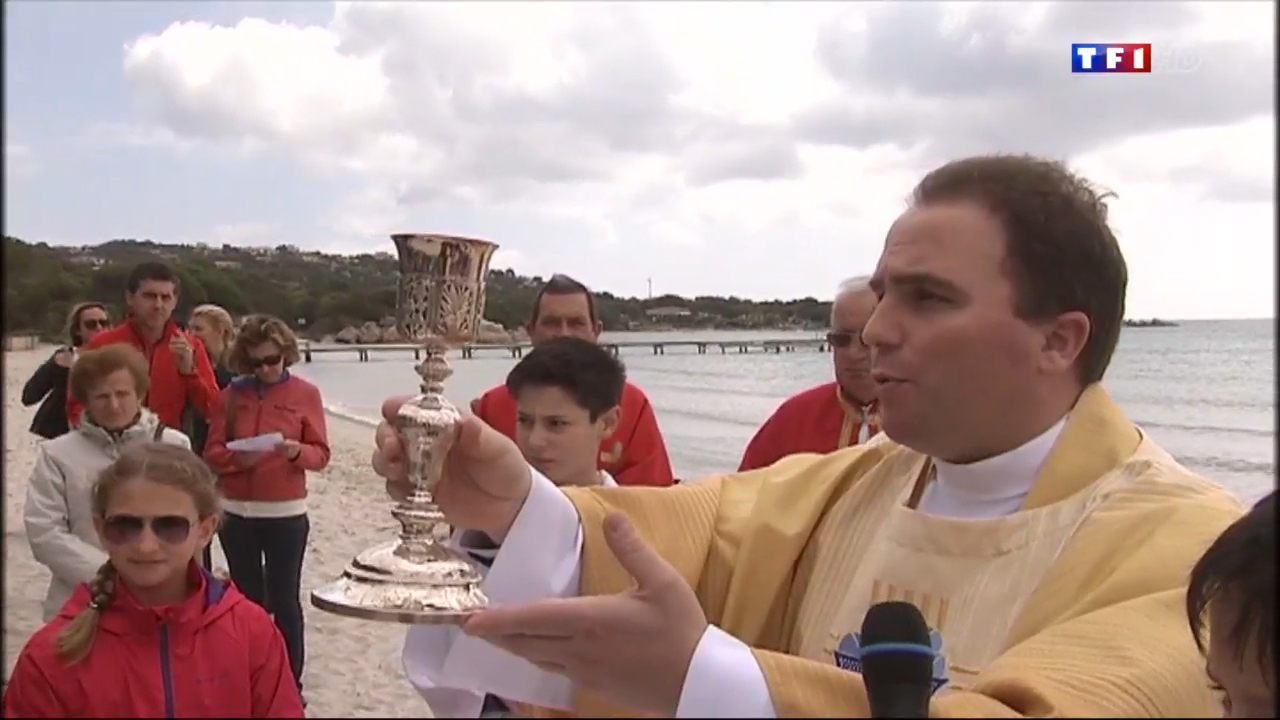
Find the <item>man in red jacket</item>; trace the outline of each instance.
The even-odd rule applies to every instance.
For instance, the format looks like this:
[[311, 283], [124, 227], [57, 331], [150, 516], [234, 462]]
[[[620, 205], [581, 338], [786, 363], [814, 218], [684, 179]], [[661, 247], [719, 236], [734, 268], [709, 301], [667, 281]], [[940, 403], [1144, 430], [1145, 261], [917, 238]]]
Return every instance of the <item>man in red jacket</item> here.
[[[651, 404], [641, 389], [627, 381], [624, 388], [617, 427], [600, 445], [599, 469], [606, 471], [621, 485], [670, 486], [674, 480], [668, 453]], [[532, 343], [537, 344], [552, 337], [573, 336], [596, 342], [603, 327], [596, 314], [593, 297], [585, 285], [567, 276], [556, 274], [540, 289], [527, 330]], [[503, 383], [491, 389], [471, 404], [472, 412], [496, 430], [515, 440], [517, 412], [516, 401]]]
[[[126, 300], [130, 313], [123, 323], [94, 337], [87, 345], [87, 350], [115, 343], [129, 343], [142, 352], [149, 362], [150, 387], [145, 403], [166, 426], [183, 431], [183, 412], [189, 404], [197, 415], [207, 419], [211, 416], [219, 391], [211, 363], [200, 341], [177, 327], [172, 318], [180, 288], [179, 279], [172, 269], [163, 263], [145, 262], [136, 266], [128, 276]], [[83, 408], [70, 393], [67, 405], [67, 417], [72, 428], [79, 425]]]

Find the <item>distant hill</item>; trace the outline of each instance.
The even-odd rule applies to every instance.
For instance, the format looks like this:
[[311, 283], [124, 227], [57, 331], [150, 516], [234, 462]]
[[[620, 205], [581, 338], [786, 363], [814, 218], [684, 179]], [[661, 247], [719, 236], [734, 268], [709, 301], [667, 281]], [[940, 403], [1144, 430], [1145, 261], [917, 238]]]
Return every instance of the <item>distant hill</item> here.
[[[178, 314], [184, 318], [193, 306], [207, 302], [219, 304], [235, 315], [264, 311], [279, 316], [314, 338], [335, 333], [345, 327], [380, 321], [395, 314], [397, 260], [391, 253], [331, 255], [283, 245], [272, 248], [163, 244], [146, 240], [116, 239], [96, 246], [66, 247], [35, 244], [7, 235], [4, 240], [5, 332], [34, 331], [49, 337], [58, 335], [70, 305], [85, 300], [103, 301], [121, 314], [126, 277], [135, 263], [156, 259], [170, 264], [183, 279]], [[828, 321], [831, 303], [809, 298], [788, 301], [756, 302], [739, 298], [661, 296], [650, 299], [624, 298], [596, 291], [597, 308], [607, 330], [677, 327], [730, 328], [821, 328]], [[507, 268], [490, 271], [485, 317], [510, 329], [524, 325], [531, 313], [533, 300], [544, 278], [522, 276]], [[579, 277], [589, 286], [591, 277]]]

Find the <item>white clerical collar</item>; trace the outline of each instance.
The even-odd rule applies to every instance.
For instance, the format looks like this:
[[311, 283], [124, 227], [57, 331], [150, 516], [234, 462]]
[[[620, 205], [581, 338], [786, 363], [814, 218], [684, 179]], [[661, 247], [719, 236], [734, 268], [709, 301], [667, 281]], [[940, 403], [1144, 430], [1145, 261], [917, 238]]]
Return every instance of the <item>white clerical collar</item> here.
[[1006, 499], [1025, 498], [1066, 423], [1065, 417], [1039, 436], [1010, 451], [984, 460], [962, 465], [934, 460], [936, 489], [955, 497], [965, 497], [978, 502], [991, 502]]

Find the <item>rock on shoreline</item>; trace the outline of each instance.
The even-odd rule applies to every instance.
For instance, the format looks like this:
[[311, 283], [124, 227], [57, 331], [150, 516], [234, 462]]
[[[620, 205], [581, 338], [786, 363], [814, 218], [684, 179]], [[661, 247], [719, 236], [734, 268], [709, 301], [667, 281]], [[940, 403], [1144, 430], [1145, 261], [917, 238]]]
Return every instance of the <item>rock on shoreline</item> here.
[[[395, 325], [394, 319], [384, 319], [381, 323], [366, 322], [361, 327], [347, 326], [331, 338], [325, 338], [325, 342], [332, 342], [342, 344], [402, 344], [408, 342]], [[527, 342], [528, 336], [522, 327], [510, 332], [500, 324], [482, 319], [475, 342], [483, 344], [506, 344]]]

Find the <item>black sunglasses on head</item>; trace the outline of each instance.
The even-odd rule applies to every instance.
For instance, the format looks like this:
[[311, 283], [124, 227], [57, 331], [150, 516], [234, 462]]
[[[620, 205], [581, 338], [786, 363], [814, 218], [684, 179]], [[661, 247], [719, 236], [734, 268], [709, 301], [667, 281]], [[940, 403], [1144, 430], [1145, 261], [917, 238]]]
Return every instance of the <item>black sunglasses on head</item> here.
[[160, 516], [149, 518], [122, 514], [105, 517], [103, 535], [106, 542], [113, 545], [123, 545], [135, 542], [140, 538], [144, 530], [149, 527], [152, 533], [164, 544], [177, 545], [186, 541], [190, 534], [192, 523], [186, 516]]

